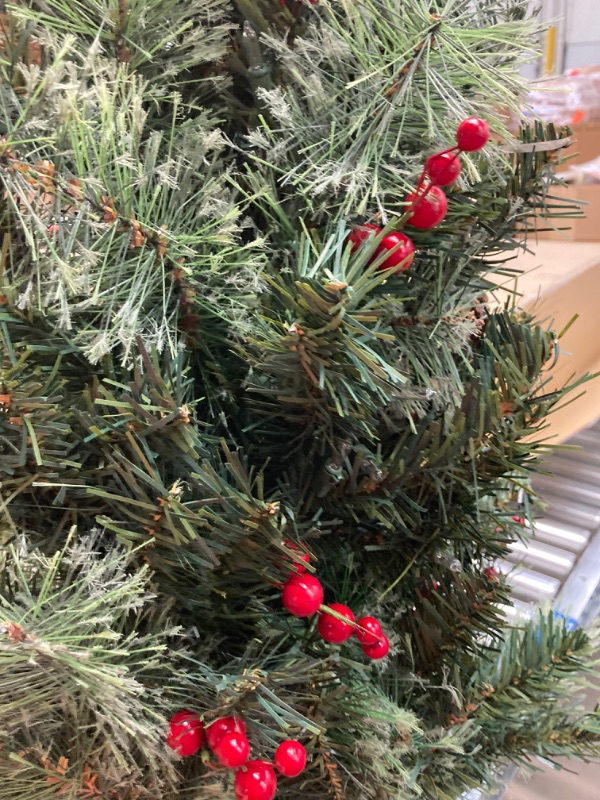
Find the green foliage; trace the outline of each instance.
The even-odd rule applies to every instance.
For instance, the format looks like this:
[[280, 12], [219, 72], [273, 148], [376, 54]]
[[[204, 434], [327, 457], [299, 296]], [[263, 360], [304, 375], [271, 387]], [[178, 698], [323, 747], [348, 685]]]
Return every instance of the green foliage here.
[[[409, 3], [354, 2], [343, 0], [316, 10], [292, 39], [284, 32], [261, 36], [264, 62], [274, 61], [277, 69], [275, 86], [254, 92], [267, 113], [261, 129], [252, 134], [251, 143], [279, 170], [282, 186], [293, 186], [293, 198], [312, 209], [320, 207], [319, 198], [326, 195], [344, 215], [368, 213], [373, 207], [397, 210], [414, 184], [414, 175], [420, 168], [423, 149], [453, 142], [456, 126], [465, 116], [485, 114], [499, 134], [506, 132], [501, 115], [490, 109], [514, 109], [523, 85], [516, 69], [536, 30], [534, 22], [522, 20], [527, 3], [515, 1], [504, 15], [495, 3], [433, 2], [419, 0]], [[476, 161], [468, 163], [472, 178], [478, 174]]]
[[[26, 97], [22, 99], [6, 81], [2, 86], [5, 108], [14, 104], [14, 112], [7, 114], [10, 146], [5, 149], [3, 179], [11, 202], [5, 210], [5, 224], [12, 234], [4, 246], [11, 265], [10, 299], [21, 308], [37, 309], [56, 319], [56, 327], [77, 332], [72, 339], [94, 363], [119, 346], [122, 359], [131, 362], [136, 337], [141, 335], [151, 346], [177, 351], [176, 333], [179, 311], [192, 330], [201, 325], [216, 327], [225, 310], [242, 325], [249, 308], [249, 296], [260, 286], [256, 242], [246, 245], [240, 241], [242, 209], [236, 206], [220, 172], [224, 138], [212, 125], [210, 112], [204, 112], [180, 122], [181, 98], [172, 93], [158, 124], [152, 124], [148, 81], [100, 57], [94, 47], [84, 59], [71, 37], [62, 45], [52, 37], [46, 51], [53, 60], [53, 69], [41, 74], [30, 72]], [[40, 125], [48, 126], [49, 133], [31, 153], [27, 142]]]
[[[152, 685], [158, 671], [168, 675], [169, 652], [177, 634], [148, 590], [148, 573], [144, 568], [128, 576], [125, 556], [115, 552], [101, 555], [99, 539], [83, 538], [51, 558], [14, 547], [5, 552], [2, 568], [2, 638], [0, 642], [0, 686], [4, 745], [0, 761], [5, 797], [20, 789], [22, 797], [39, 797], [50, 785], [55, 793], [61, 785], [82, 780], [81, 765], [91, 767], [90, 776], [102, 767], [101, 786], [113, 788], [128, 782], [163, 780], [173, 783], [174, 775], [164, 751], [164, 717], [169, 705], [160, 688]], [[66, 756], [70, 765], [63, 777], [57, 768]], [[12, 751], [6, 748], [7, 736], [12, 744]], [[80, 796], [81, 785], [70, 796]], [[172, 665], [172, 680], [178, 674]]]
[[[559, 346], [556, 334], [518, 309], [518, 297], [499, 310], [489, 303], [497, 282], [519, 275], [511, 262], [530, 231], [578, 212], [553, 200], [556, 163], [568, 132], [539, 123], [511, 137], [501, 110], [517, 111], [522, 83], [516, 70], [537, 29], [522, 0], [462, 2], [218, 0], [197, 3], [36, 1], [8, 6], [0, 46], [0, 98], [3, 114], [0, 279], [0, 577], [0, 798], [212, 799], [231, 795], [232, 775], [208, 766], [209, 753], [179, 760], [164, 745], [166, 721], [179, 707], [193, 708], [207, 723], [228, 712], [244, 716], [255, 757], [271, 758], [278, 743], [289, 736], [306, 742], [311, 759], [303, 777], [279, 783], [280, 798], [451, 800], [469, 788], [492, 785], [498, 768], [511, 761], [598, 754], [598, 716], [574, 709], [569, 693], [583, 686], [575, 674], [590, 669], [593, 640], [544, 616], [510, 630], [501, 609], [511, 601], [509, 587], [483, 571], [523, 533], [513, 519], [517, 497], [534, 506], [529, 480], [547, 449], [545, 419], [569, 389], [549, 391], [546, 383]], [[281, 610], [280, 587], [293, 571], [294, 544], [307, 548], [328, 600], [380, 617], [392, 642], [390, 658], [370, 665], [354, 639], [337, 649], [322, 642], [314, 620], [298, 620]], [[443, 224], [427, 232], [406, 227], [405, 200], [429, 153], [452, 144], [456, 122], [473, 112], [487, 118], [500, 142], [462, 159], [462, 177], [448, 192], [449, 212]], [[417, 250], [413, 265], [400, 275], [382, 271], [375, 238], [353, 253], [347, 242], [349, 229], [366, 220], [409, 232]]]
[[564, 621], [554, 619], [552, 613], [541, 613], [536, 624], [530, 625], [522, 631], [512, 630], [504, 642], [496, 663], [482, 662], [479, 670], [471, 677], [470, 690], [473, 701], [482, 696], [476, 715], [490, 749], [512, 753], [520, 747], [528, 754], [533, 753], [552, 759], [561, 754], [561, 746], [566, 742], [579, 757], [584, 758], [595, 755], [594, 732], [598, 729], [595, 713], [573, 712], [573, 699], [577, 699], [588, 685], [586, 676], [594, 673], [598, 665], [594, 658], [594, 642], [581, 630], [566, 631]]
[[[55, 2], [49, 4], [35, 1], [27, 4], [11, 3], [9, 7], [17, 20], [26, 20], [49, 30], [55, 31], [61, 36], [70, 35], [77, 38], [80, 46], [101, 49], [120, 63], [130, 64], [134, 70], [151, 75], [153, 82], [160, 81], [177, 82], [177, 86], [185, 85], [181, 74], [213, 64], [225, 56], [230, 26], [225, 19], [229, 4], [224, 0], [206, 0], [198, 6], [176, 0], [105, 0], [81, 0], [77, 3]], [[197, 84], [207, 80], [208, 76], [199, 74], [187, 77]]]

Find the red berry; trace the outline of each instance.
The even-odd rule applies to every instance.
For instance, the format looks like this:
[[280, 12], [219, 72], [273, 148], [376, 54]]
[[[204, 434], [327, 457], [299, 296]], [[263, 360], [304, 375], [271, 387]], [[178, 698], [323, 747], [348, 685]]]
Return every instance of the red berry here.
[[378, 620], [370, 616], [365, 616], [357, 621], [357, 625], [361, 628], [355, 628], [355, 636], [362, 645], [372, 645], [377, 643], [382, 634], [382, 627]]
[[499, 576], [499, 572], [496, 567], [490, 566], [484, 569], [484, 574], [487, 579], [491, 581], [497, 581]]
[[301, 575], [294, 575], [288, 580], [283, 589], [282, 596], [282, 601], [285, 608], [292, 614], [299, 617], [305, 617], [316, 613], [323, 602], [324, 596], [323, 588], [318, 579], [308, 573]]
[[456, 137], [458, 145], [461, 150], [470, 152], [482, 149], [487, 143], [490, 137], [490, 130], [488, 125], [483, 119], [475, 117], [471, 117], [462, 121], [458, 126]]
[[377, 660], [384, 658], [388, 654], [390, 646], [388, 638], [382, 633], [380, 639], [377, 643], [370, 645], [363, 645], [363, 651], [370, 659]]
[[405, 271], [410, 266], [414, 259], [415, 248], [411, 239], [403, 233], [397, 232], [392, 232], [383, 238], [376, 252], [376, 258], [383, 254], [384, 251], [393, 251], [379, 266], [379, 270], [385, 270], [400, 267], [396, 271], [399, 273]]
[[229, 768], [236, 768], [241, 766], [247, 762], [250, 751], [250, 745], [248, 740], [243, 734], [233, 731], [228, 733], [224, 734], [214, 749], [215, 754], [222, 765]]
[[426, 160], [425, 169], [427, 174], [432, 184], [441, 187], [451, 185], [458, 177], [461, 170], [461, 166], [460, 161], [456, 153], [448, 152], [442, 152], [431, 156]]
[[234, 784], [234, 790], [237, 800], [272, 800], [277, 790], [277, 780], [275, 772], [271, 764], [265, 761], [259, 760], [254, 760], [248, 762], [245, 766], [236, 773]]
[[167, 745], [181, 756], [190, 756], [196, 753], [201, 747], [204, 741], [204, 728], [197, 714], [189, 710], [181, 710], [172, 717], [169, 722], [170, 729], [167, 738]]
[[292, 561], [292, 568], [295, 573], [302, 574], [307, 570], [303, 563], [310, 564], [310, 554], [304, 550], [297, 544], [288, 538], [284, 543], [288, 550], [291, 550], [294, 554]]
[[307, 755], [304, 746], [299, 742], [293, 740], [289, 740], [280, 744], [275, 754], [275, 765], [280, 774], [286, 777], [292, 778], [296, 777], [304, 770], [307, 760]]
[[419, 229], [430, 229], [441, 223], [445, 217], [447, 212], [448, 204], [447, 198], [443, 191], [437, 186], [431, 186], [422, 192], [417, 193], [413, 192], [407, 196], [407, 202], [410, 204], [414, 203], [408, 223]]
[[418, 590], [421, 597], [426, 598], [430, 598], [432, 594], [432, 589], [434, 593], [440, 588], [440, 584], [437, 580], [433, 579], [431, 582], [431, 587], [427, 585], [423, 586], [422, 588]]
[[352, 243], [351, 251], [354, 252], [369, 238], [370, 234], [374, 234], [376, 237], [382, 230], [379, 226], [369, 223], [365, 223], [353, 229], [348, 236], [349, 241]]
[[245, 736], [245, 727], [243, 721], [238, 717], [232, 716], [228, 716], [219, 719], [212, 723], [207, 729], [207, 741], [212, 750], [215, 752], [221, 740], [226, 734], [234, 732]]
[[[333, 616], [324, 610], [319, 616], [318, 625], [319, 632], [325, 641], [338, 644], [344, 642], [352, 635], [354, 627], [350, 624], [339, 619]], [[350, 608], [342, 604], [334, 603], [328, 607], [352, 622], [354, 622], [354, 615]]]

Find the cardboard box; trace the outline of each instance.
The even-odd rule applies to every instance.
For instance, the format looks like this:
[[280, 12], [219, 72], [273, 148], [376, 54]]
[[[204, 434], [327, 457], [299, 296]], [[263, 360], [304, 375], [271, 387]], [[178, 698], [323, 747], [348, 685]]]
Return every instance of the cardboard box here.
[[[534, 314], [540, 323], [550, 326], [558, 333], [568, 328], [560, 339], [559, 358], [555, 367], [547, 374], [550, 382], [544, 387], [549, 391], [555, 387], [561, 387], [587, 372], [600, 372], [600, 243], [576, 243], [561, 241], [541, 241], [537, 244], [530, 242], [535, 252], [524, 253], [516, 260], [515, 266], [526, 271], [517, 281], [516, 288], [522, 296], [519, 305]], [[544, 434], [554, 445], [564, 441], [596, 420], [600, 415], [600, 377], [573, 393], [572, 397], [583, 392], [578, 399], [554, 412], [549, 416]], [[515, 285], [507, 282], [506, 288], [509, 292]], [[504, 299], [499, 291], [497, 301], [501, 304]], [[574, 315], [579, 315], [577, 320], [569, 327]]]
[[572, 138], [573, 142], [570, 147], [564, 149], [561, 153], [561, 159], [568, 158], [568, 164], [581, 164], [592, 160], [600, 156], [600, 123], [572, 125], [570, 125], [573, 132]]
[[552, 204], [559, 204], [561, 199], [565, 199], [565, 205], [575, 201], [587, 204], [581, 208], [582, 216], [562, 218], [558, 217], [545, 221], [538, 221], [538, 226], [552, 226], [556, 228], [566, 230], [538, 230], [536, 237], [540, 240], [587, 242], [600, 242], [600, 184], [571, 184], [566, 187], [555, 186], [552, 190], [552, 197], [559, 200], [552, 200]]
[[557, 128], [568, 126], [572, 129], [574, 144], [560, 155], [572, 156], [569, 163], [584, 163], [600, 156], [600, 64], [571, 70], [565, 74], [549, 78], [545, 77], [532, 83], [528, 94], [524, 101], [524, 105], [531, 117], [554, 123]]

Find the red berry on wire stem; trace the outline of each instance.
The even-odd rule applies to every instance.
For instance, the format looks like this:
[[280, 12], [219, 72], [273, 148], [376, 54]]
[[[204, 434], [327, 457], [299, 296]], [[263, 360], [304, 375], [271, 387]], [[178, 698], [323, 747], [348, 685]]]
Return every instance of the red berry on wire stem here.
[[334, 603], [329, 605], [329, 608], [341, 615], [351, 622], [345, 622], [330, 614], [327, 610], [323, 610], [319, 616], [318, 625], [319, 632], [324, 640], [330, 643], [340, 644], [350, 638], [355, 627], [350, 623], [354, 623], [354, 615], [350, 608], [342, 604]]
[[443, 187], [447, 186], [455, 182], [460, 174], [461, 168], [460, 161], [457, 154], [450, 151], [446, 151], [430, 156], [427, 160], [425, 166], [425, 171], [432, 185]]
[[439, 187], [430, 185], [424, 191], [412, 192], [406, 197], [411, 215], [407, 222], [413, 226], [420, 229], [429, 229], [434, 227], [441, 223], [446, 215], [448, 207], [448, 201], [446, 195]]
[[169, 722], [169, 733], [167, 737], [167, 745], [181, 756], [190, 756], [195, 754], [201, 747], [204, 741], [204, 727], [197, 714], [190, 710], [181, 710], [172, 717]]
[[388, 654], [390, 647], [389, 639], [382, 633], [378, 642], [370, 645], [363, 645], [362, 650], [371, 660], [378, 660], [383, 658]]
[[487, 579], [491, 581], [497, 581], [499, 577], [499, 572], [497, 568], [493, 566], [489, 566], [484, 569], [484, 574]]
[[294, 616], [303, 617], [309, 616], [317, 612], [323, 602], [324, 596], [323, 588], [319, 580], [310, 574], [296, 574], [291, 576], [284, 586], [282, 594], [282, 601], [285, 608]]
[[275, 754], [275, 765], [280, 774], [286, 777], [293, 778], [301, 774], [306, 766], [307, 756], [304, 746], [299, 742], [293, 740], [289, 740], [280, 744]]
[[233, 731], [224, 735], [220, 740], [214, 749], [215, 754], [220, 763], [227, 768], [236, 768], [241, 766], [247, 762], [250, 751], [250, 745], [248, 740], [243, 734]]
[[490, 137], [490, 130], [488, 125], [483, 119], [476, 117], [471, 117], [462, 121], [458, 126], [456, 135], [457, 143], [460, 149], [467, 152], [477, 151], [483, 148], [487, 143]]
[[358, 226], [351, 231], [347, 239], [352, 243], [351, 251], [356, 252], [365, 241], [371, 236], [371, 238], [380, 234], [382, 230], [379, 226], [369, 223], [365, 223]]
[[414, 259], [415, 248], [411, 239], [403, 233], [399, 232], [392, 232], [383, 238], [376, 252], [375, 258], [379, 257], [386, 251], [390, 251], [388, 257], [379, 265], [378, 270], [385, 270], [399, 268], [395, 270], [398, 273], [404, 272], [412, 263]]
[[305, 564], [310, 564], [310, 554], [304, 550], [297, 544], [293, 540], [288, 539], [283, 543], [287, 549], [292, 551], [295, 555], [291, 559], [293, 563], [292, 568], [295, 573], [302, 574], [307, 570]]
[[359, 642], [363, 645], [372, 645], [378, 642], [383, 633], [381, 625], [377, 619], [371, 616], [365, 616], [357, 621], [354, 633]]
[[277, 778], [272, 765], [268, 762], [260, 760], [254, 760], [249, 762], [236, 773], [234, 784], [234, 790], [237, 800], [272, 800], [277, 790]]
[[227, 734], [235, 732], [245, 737], [245, 726], [243, 722], [239, 717], [233, 716], [228, 716], [215, 720], [207, 729], [207, 741], [212, 750], [216, 750], [222, 738]]

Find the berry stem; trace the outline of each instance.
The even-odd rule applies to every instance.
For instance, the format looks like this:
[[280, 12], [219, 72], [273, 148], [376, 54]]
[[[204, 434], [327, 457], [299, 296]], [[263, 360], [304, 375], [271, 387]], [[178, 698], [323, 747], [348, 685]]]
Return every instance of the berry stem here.
[[[412, 201], [401, 217], [401, 221], [403, 222], [411, 216], [417, 204], [422, 201], [433, 187], [433, 184], [430, 183], [426, 185], [424, 179], [426, 174], [424, 169], [415, 190], [415, 195]], [[420, 191], [424, 185], [425, 189], [421, 194]]]
[[434, 155], [443, 155], [447, 153], [457, 152], [462, 152], [459, 146], [455, 144], [455, 146], [446, 149]]

